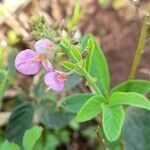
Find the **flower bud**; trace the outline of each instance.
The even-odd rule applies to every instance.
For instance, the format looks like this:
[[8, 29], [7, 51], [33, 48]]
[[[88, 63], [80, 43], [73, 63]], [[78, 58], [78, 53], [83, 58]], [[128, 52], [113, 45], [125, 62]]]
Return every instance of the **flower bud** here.
[[63, 18], [61, 21], [60, 19], [59, 29], [61, 30], [65, 30], [66, 28], [66, 22]]
[[51, 48], [53, 44], [52, 41], [51, 41], [47, 39], [42, 39], [38, 40], [35, 44], [35, 47], [36, 51], [40, 53], [47, 52], [48, 52], [50, 48]]
[[59, 29], [59, 25], [58, 21], [56, 22], [52, 25], [52, 28], [55, 30]]
[[55, 44], [56, 43], [60, 43], [61, 39], [61, 38], [58, 37], [53, 40]]
[[89, 55], [89, 51], [86, 49], [85, 49], [82, 54], [82, 59], [86, 59]]
[[79, 43], [79, 39], [74, 37], [74, 38], [71, 39], [71, 44], [76, 45], [80, 44]]
[[71, 34], [70, 32], [71, 36], [71, 37], [75, 36], [75, 35], [77, 31], [77, 27], [76, 26], [71, 29]]
[[132, 0], [132, 2], [135, 6], [140, 7], [140, 0]]

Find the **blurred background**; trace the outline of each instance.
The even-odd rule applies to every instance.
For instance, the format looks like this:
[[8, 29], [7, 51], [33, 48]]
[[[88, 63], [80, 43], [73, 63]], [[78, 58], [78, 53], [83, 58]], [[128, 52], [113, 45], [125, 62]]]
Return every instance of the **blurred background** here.
[[[33, 48], [33, 44], [35, 41], [31, 39], [31, 34], [29, 30], [29, 21], [32, 15], [39, 14], [43, 14], [47, 19], [47, 21], [52, 23], [57, 20], [64, 19], [68, 20], [72, 18], [75, 7], [77, 8], [77, 26], [82, 35], [89, 33], [92, 33], [96, 38], [102, 47], [110, 68], [111, 80], [111, 87], [112, 87], [123, 81], [127, 80], [130, 69], [139, 38], [141, 26], [149, 0], [140, 0], [139, 5], [138, 5], [131, 0], [79, 0], [76, 4], [76, 0], [0, 0], [0, 54], [4, 56], [0, 63], [4, 61], [4, 65], [9, 71], [11, 77], [3, 98], [3, 102], [1, 102], [0, 122], [1, 130], [0, 128], [1, 139], [1, 143], [7, 135], [7, 131], [6, 127], [10, 113], [17, 106], [25, 99], [28, 98], [34, 102], [34, 100], [40, 98], [45, 100], [43, 103], [50, 105], [52, 105], [43, 98], [42, 87], [37, 84], [38, 78], [36, 77], [27, 77], [16, 73], [14, 66], [14, 59], [17, 52], [29, 48]], [[94, 119], [93, 121], [80, 125], [75, 122], [71, 122], [68, 126], [56, 130], [52, 127], [46, 126], [46, 130], [41, 140], [46, 139], [45, 146], [43, 149], [40, 143], [35, 149], [53, 150], [54, 149], [82, 150], [101, 149], [99, 145], [101, 145], [98, 140], [95, 127], [98, 121]], [[130, 108], [127, 111], [127, 119], [123, 136], [124, 137], [126, 146], [128, 150], [149, 150], [150, 146], [149, 142], [150, 138], [150, 114], [146, 111]], [[149, 61], [150, 55], [150, 36], [148, 36], [142, 59], [139, 66], [136, 76], [139, 79], [150, 79], [150, 65]], [[66, 92], [60, 95], [53, 94], [54, 98], [61, 99], [74, 92], [88, 92], [90, 89], [85, 88], [81, 78], [74, 75], [68, 84], [74, 90], [67, 90], [71, 88], [68, 86]], [[115, 150], [120, 148], [113, 143], [110, 149]], [[142, 117], [143, 123], [138, 122]], [[141, 142], [137, 143], [136, 137]], [[73, 80], [77, 81], [76, 83], [72, 83]], [[134, 117], [133, 121], [129, 120]], [[130, 125], [130, 130], [127, 129]], [[33, 85], [37, 85], [37, 86], [33, 87]]]

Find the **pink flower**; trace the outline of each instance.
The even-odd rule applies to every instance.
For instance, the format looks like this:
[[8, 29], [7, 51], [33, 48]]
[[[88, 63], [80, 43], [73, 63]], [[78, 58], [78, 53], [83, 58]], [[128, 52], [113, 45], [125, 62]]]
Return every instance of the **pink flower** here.
[[64, 87], [64, 83], [68, 76], [68, 74], [66, 73], [55, 70], [53, 71], [52, 71], [46, 74], [44, 78], [44, 81], [45, 83], [49, 88], [54, 90], [58, 92], [62, 91]]
[[47, 57], [48, 55], [52, 55], [52, 53], [53, 52], [49, 51], [52, 46], [52, 42], [46, 39], [41, 39], [35, 43], [35, 49], [36, 51], [29, 49], [27, 49], [19, 53], [16, 57], [15, 62], [15, 66], [18, 71], [23, 74], [28, 75], [33, 75], [38, 73], [41, 67], [42, 66], [43, 66], [47, 73], [45, 76], [44, 81], [48, 88], [52, 89], [58, 92], [62, 91], [64, 86], [64, 83], [68, 76], [68, 74], [66, 73], [55, 70], [53, 68]]
[[18, 71], [23, 74], [28, 75], [33, 75], [38, 73], [41, 67], [42, 64], [46, 71], [51, 71], [52, 69], [51, 63], [47, 61], [47, 59], [46, 58], [49, 53], [49, 49], [51, 48], [53, 43], [49, 40], [45, 39], [41, 39], [35, 43], [35, 49], [36, 51], [29, 49], [27, 49], [19, 53], [16, 57], [15, 62], [15, 66], [17, 70]]

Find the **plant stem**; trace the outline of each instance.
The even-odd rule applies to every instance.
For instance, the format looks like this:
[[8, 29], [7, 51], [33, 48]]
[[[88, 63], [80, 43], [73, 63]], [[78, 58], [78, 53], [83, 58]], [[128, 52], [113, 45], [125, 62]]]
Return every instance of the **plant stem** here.
[[[80, 66], [76, 61], [77, 60], [73, 60], [74, 62], [74, 64], [75, 62], [78, 68], [84, 75], [84, 76], [88, 82], [89, 82], [91, 87], [94, 89], [95, 93], [100, 94], [102, 94], [98, 87], [94, 82], [92, 76], [86, 71], [84, 67]], [[53, 38], [49, 36], [47, 37], [56, 44], [60, 46], [64, 51], [66, 55], [70, 58], [71, 54], [70, 52], [69, 54], [70, 49], [62, 44], [60, 43], [55, 43]]]
[[92, 79], [91, 75], [85, 70], [86, 69], [81, 66], [77, 64], [77, 66], [84, 75], [87, 80], [93, 88], [96, 93], [98, 94], [102, 94], [97, 85], [92, 81]]
[[135, 55], [134, 56], [133, 62], [131, 68], [129, 76], [129, 80], [130, 80], [134, 79], [135, 75], [135, 74], [137, 70], [138, 65], [142, 56], [143, 51], [146, 39], [148, 32], [149, 24], [148, 20], [149, 21], [148, 19], [150, 18], [150, 8], [149, 8], [145, 17], [144, 20], [142, 28], [141, 33], [138, 44]]
[[[84, 67], [81, 66], [77, 63], [76, 62], [76, 60], [72, 60], [75, 61], [76, 64], [80, 71], [83, 73], [86, 79], [90, 84], [93, 88], [96, 93], [98, 94], [102, 94], [98, 87], [93, 81], [91, 75], [86, 71]], [[66, 51], [67, 51], [66, 55], [67, 54], [69, 57], [70, 55], [70, 53], [67, 53], [69, 52], [68, 48], [65, 47], [61, 44], [58, 45], [61, 47]]]

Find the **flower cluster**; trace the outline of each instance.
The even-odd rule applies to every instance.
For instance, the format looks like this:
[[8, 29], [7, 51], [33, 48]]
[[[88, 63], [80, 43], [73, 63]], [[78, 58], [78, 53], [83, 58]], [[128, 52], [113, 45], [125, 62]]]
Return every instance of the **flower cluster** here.
[[67, 79], [68, 75], [67, 73], [61, 71], [55, 70], [49, 60], [49, 59], [52, 54], [52, 50], [53, 42], [47, 39], [42, 39], [38, 41], [37, 41], [34, 46], [35, 47], [35, 51], [30, 49], [27, 49], [20, 52], [16, 57], [15, 62], [15, 66], [17, 70], [18, 71], [23, 74], [28, 75], [34, 75], [38, 73], [40, 70], [42, 66], [46, 72], [44, 79], [45, 84], [47, 85], [49, 89], [52, 89], [58, 92], [62, 91], [62, 90], [64, 86], [64, 81]]

